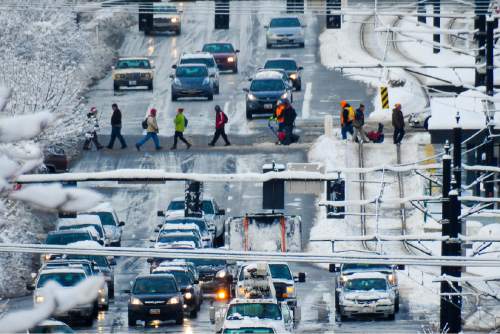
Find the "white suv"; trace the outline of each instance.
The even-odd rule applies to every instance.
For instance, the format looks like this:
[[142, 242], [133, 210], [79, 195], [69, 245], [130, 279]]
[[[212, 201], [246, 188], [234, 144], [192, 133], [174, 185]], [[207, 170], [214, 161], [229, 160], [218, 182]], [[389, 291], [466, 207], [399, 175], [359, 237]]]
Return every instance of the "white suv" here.
[[217, 64], [213, 55], [207, 52], [199, 52], [195, 53], [187, 53], [182, 55], [179, 61], [179, 65], [190, 64], [201, 64], [206, 65], [209, 75], [213, 81], [214, 94], [219, 94], [220, 89], [219, 80], [219, 72]]

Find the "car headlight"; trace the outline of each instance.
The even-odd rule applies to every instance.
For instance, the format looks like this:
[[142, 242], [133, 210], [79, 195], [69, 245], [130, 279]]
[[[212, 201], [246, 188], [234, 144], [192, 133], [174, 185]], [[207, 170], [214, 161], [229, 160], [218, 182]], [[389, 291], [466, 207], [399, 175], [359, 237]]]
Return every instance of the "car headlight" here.
[[35, 298], [35, 303], [39, 304], [44, 302], [45, 299], [44, 296], [40, 295], [37, 295]]
[[281, 99], [285, 99], [288, 98], [288, 93], [286, 92], [281, 95]]
[[43, 255], [43, 260], [45, 261], [49, 261], [51, 257], [51, 255], [50, 254], [47, 254]]
[[293, 286], [287, 286], [286, 289], [286, 293], [290, 296], [294, 294], [295, 290]]
[[228, 57], [227, 60], [229, 63], [233, 63], [235, 59], [233, 58], [235, 57], [230, 56], [232, 57]]
[[250, 101], [254, 101], [258, 98], [256, 96], [250, 93], [247, 95], [248, 100]]
[[142, 73], [141, 76], [146, 79], [150, 79], [151, 77], [150, 73]]
[[379, 299], [378, 302], [379, 304], [386, 305], [391, 305], [392, 303], [391, 299], [387, 298], [381, 298], [383, 299]]
[[290, 79], [295, 80], [297, 79], [297, 74], [295, 73], [293, 73], [290, 75]]
[[175, 78], [173, 82], [174, 85], [181, 86], [181, 81], [177, 78]]
[[225, 300], [228, 296], [225, 290], [219, 290], [216, 294], [216, 299], [219, 300]]
[[210, 83], [210, 79], [209, 78], [205, 78], [203, 82], [203, 85], [209, 85]]
[[141, 305], [143, 304], [141, 300], [135, 297], [133, 297], [132, 299], [131, 297], [130, 304], [133, 305]]
[[189, 300], [190, 299], [193, 297], [191, 292], [188, 292], [184, 294], [184, 298]]
[[245, 293], [245, 288], [243, 287], [239, 287], [239, 293], [240, 295], [244, 295]]
[[179, 298], [177, 297], [172, 297], [172, 299], [171, 297], [167, 303], [168, 304], [178, 304], [179, 302]]
[[216, 278], [221, 278], [221, 279], [225, 277], [226, 276], [226, 272], [227, 271], [223, 270], [218, 272], [217, 271]]
[[98, 294], [101, 296], [105, 294], [105, 289], [104, 288], [100, 288], [98, 291]]
[[173, 23], [177, 23], [178, 22], [178, 18], [177, 17], [173, 17], [172, 19], [171, 17], [171, 22]]
[[348, 279], [347, 278], [345, 275], [341, 275], [340, 277], [340, 281], [343, 283], [347, 282]]
[[389, 284], [395, 285], [396, 283], [396, 278], [394, 274], [389, 274], [388, 277], [388, 281], [391, 283]]

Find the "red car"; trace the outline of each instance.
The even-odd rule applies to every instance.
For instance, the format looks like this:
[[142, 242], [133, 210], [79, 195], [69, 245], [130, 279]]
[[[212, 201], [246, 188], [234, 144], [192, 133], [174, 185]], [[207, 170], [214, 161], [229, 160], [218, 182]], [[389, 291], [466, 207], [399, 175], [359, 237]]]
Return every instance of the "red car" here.
[[237, 55], [240, 51], [235, 49], [231, 43], [207, 43], [202, 47], [202, 52], [206, 52], [211, 53], [214, 57], [218, 67], [220, 71], [225, 71], [230, 70], [234, 73], [238, 73], [238, 62]]

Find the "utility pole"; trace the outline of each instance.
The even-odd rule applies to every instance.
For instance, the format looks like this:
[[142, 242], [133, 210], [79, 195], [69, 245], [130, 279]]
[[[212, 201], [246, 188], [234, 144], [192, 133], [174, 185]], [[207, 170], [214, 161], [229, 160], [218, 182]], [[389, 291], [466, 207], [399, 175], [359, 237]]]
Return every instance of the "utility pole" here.
[[[487, 18], [486, 41], [486, 93], [489, 97], [494, 95], [494, 37], [495, 21], [491, 16]], [[494, 138], [489, 137], [493, 132], [494, 128], [491, 123], [492, 119], [491, 120], [490, 107], [494, 109], [494, 104], [488, 101], [487, 104], [489, 107], [487, 111], [488, 113], [487, 117], [488, 123], [488, 133], [487, 144], [485, 145], [486, 161], [486, 166], [494, 166]], [[485, 197], [494, 197], [494, 179], [492, 174], [491, 176], [485, 179], [484, 181]], [[494, 208], [493, 204], [487, 208]]]
[[[457, 238], [462, 229], [459, 218], [460, 214], [460, 202], [457, 197], [459, 193], [456, 182], [451, 180], [451, 160], [448, 141], [445, 145], [445, 154], [443, 157], [443, 179], [442, 194], [443, 198], [442, 207], [442, 236], [453, 238]], [[457, 295], [450, 295], [461, 291], [457, 282], [452, 284], [442, 281], [440, 288], [441, 297], [440, 302], [440, 332], [458, 333], [461, 332], [461, 296]], [[461, 244], [455, 242], [443, 241], [441, 247], [442, 256], [460, 256], [461, 252]], [[443, 266], [441, 270], [441, 275], [446, 275], [456, 277], [461, 277], [461, 267]], [[453, 185], [453, 190], [450, 189]]]
[[456, 125], [453, 130], [453, 173], [457, 187], [457, 189], [461, 190], [462, 180], [461, 166], [462, 164], [461, 154], [462, 136], [462, 129], [459, 123], [460, 119], [460, 115], [458, 111], [455, 117], [456, 121]]
[[[433, 0], [433, 11], [434, 15], [433, 20], [433, 25], [435, 29], [440, 29], [440, 0]], [[441, 37], [440, 33], [436, 33], [434, 34], [433, 35], [433, 41], [435, 45], [433, 49], [433, 53], [435, 54], [440, 52], [440, 41]]]
[[426, 24], [426, 0], [419, 0], [417, 3], [417, 11], [419, 15], [418, 16], [418, 22]]
[[341, 25], [342, 19], [340, 14], [332, 14], [331, 11], [340, 11], [341, 9], [341, 0], [326, 0], [326, 25], [327, 29], [340, 29]]
[[[484, 5], [483, 0], [475, 0], [475, 13], [474, 28], [477, 32], [475, 36], [477, 43], [478, 52], [477, 52], [475, 64], [480, 65], [484, 64], [485, 58], [485, 45], [486, 35], [485, 31], [486, 27], [486, 10], [484, 9]], [[476, 68], [475, 75], [475, 87], [484, 85], [485, 75], [482, 70]]]

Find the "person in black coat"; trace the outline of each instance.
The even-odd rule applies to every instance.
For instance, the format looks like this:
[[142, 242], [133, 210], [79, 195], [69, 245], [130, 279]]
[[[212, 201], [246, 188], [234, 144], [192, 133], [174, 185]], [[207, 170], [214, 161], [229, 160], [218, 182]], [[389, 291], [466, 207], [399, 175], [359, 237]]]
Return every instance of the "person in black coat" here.
[[282, 143], [284, 145], [289, 145], [294, 142], [298, 141], [298, 136], [294, 135], [293, 132], [296, 116], [297, 118], [297, 113], [288, 100], [284, 100], [285, 108], [283, 112], [284, 120], [284, 124], [285, 138]]
[[107, 147], [109, 149], [113, 149], [114, 143], [116, 138], [118, 138], [121, 144], [121, 148], [124, 149], [128, 146], [127, 145], [122, 135], [121, 134], [122, 120], [122, 116], [121, 112], [116, 103], [115, 102], [112, 106], [113, 112], [111, 118], [111, 127], [112, 127], [110, 139], [109, 143]]

